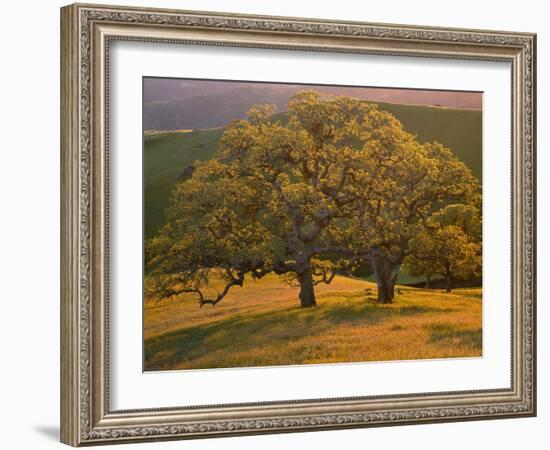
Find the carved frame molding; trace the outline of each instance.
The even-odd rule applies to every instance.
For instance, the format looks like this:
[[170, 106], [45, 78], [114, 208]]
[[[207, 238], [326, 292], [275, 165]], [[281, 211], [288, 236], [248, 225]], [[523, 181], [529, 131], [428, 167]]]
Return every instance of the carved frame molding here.
[[[61, 364], [62, 374], [61, 436], [63, 442], [74, 446], [133, 441], [283, 432], [510, 417], [532, 416], [536, 413], [535, 264], [535, 132], [536, 38], [534, 34], [439, 28], [228, 14], [75, 4], [61, 9], [62, 102], [61, 122], [62, 210], [62, 274], [61, 278], [62, 302]], [[310, 400], [131, 411], [110, 411], [108, 391], [108, 169], [108, 79], [109, 45], [114, 40], [129, 40], [264, 48], [413, 56], [417, 57], [509, 61], [512, 68], [512, 147], [513, 169], [511, 190], [513, 194], [512, 217], [512, 385], [510, 389]]]

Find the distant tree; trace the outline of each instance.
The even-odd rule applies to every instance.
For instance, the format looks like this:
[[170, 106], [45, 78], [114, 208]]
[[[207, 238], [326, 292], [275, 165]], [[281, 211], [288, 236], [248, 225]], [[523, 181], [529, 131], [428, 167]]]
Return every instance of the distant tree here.
[[429, 218], [420, 232], [409, 241], [409, 254], [405, 260], [406, 270], [413, 275], [426, 277], [428, 287], [430, 282], [435, 278], [445, 278], [447, 292], [451, 292], [453, 280], [479, 277], [481, 269], [481, 222], [478, 209], [471, 205], [449, 205]]
[[[252, 107], [246, 120], [236, 121], [227, 126], [214, 159], [195, 163], [192, 175], [178, 184], [173, 193], [165, 227], [146, 245], [146, 261], [151, 295], [159, 297], [191, 292], [197, 295], [200, 304], [218, 304], [233, 286], [243, 286], [246, 276], [258, 279], [270, 273], [284, 275], [287, 281], [300, 286], [299, 298], [302, 308], [316, 305], [314, 286], [319, 283], [331, 283], [337, 272], [355, 270], [366, 261], [377, 278], [379, 303], [392, 302], [396, 276], [407, 252], [409, 239], [420, 223], [451, 201], [469, 201], [478, 195], [478, 185], [464, 164], [458, 161], [449, 149], [437, 143], [422, 144], [406, 131], [395, 117], [371, 104], [348, 97], [323, 98], [315, 92], [306, 91], [294, 95], [284, 120], [275, 120], [273, 107], [269, 105]], [[224, 288], [212, 295], [212, 278], [224, 280]]]

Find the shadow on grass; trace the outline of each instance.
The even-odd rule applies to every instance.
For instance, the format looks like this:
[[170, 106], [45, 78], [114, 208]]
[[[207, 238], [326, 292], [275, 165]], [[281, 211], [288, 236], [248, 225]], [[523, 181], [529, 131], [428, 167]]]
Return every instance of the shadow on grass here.
[[387, 307], [365, 302], [360, 303], [334, 304], [320, 305], [314, 308], [289, 308], [278, 311], [245, 316], [237, 315], [211, 323], [178, 330], [145, 340], [145, 370], [155, 370], [175, 368], [180, 364], [203, 357], [215, 351], [233, 352], [261, 348], [276, 342], [282, 344], [326, 332], [338, 325], [371, 325], [390, 318], [441, 311], [441, 309], [415, 305], [395, 306]]
[[385, 319], [400, 316], [408, 316], [433, 312], [446, 312], [445, 309], [426, 306], [411, 305], [401, 306], [393, 305], [389, 307], [365, 302], [364, 304], [344, 305], [333, 306], [323, 314], [323, 318], [333, 324], [350, 323], [375, 324]]
[[439, 324], [431, 324], [430, 329], [431, 333], [430, 342], [444, 344], [451, 341], [456, 342], [460, 345], [482, 349], [482, 329], [461, 329], [451, 325]]

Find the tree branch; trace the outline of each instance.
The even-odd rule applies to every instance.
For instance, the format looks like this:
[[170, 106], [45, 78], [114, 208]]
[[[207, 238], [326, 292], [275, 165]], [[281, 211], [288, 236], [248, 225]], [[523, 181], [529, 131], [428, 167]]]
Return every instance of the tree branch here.
[[198, 287], [192, 291], [197, 293], [199, 296], [199, 306], [202, 308], [205, 304], [209, 304], [214, 306], [222, 300], [226, 296], [229, 291], [231, 287], [236, 286], [234, 285], [242, 286], [244, 281], [245, 273], [241, 271], [237, 273], [237, 277], [232, 273], [231, 269], [226, 269], [226, 274], [229, 279], [224, 288], [222, 292], [217, 294], [217, 295], [214, 299], [205, 298], [202, 292]]
[[322, 269], [320, 274], [318, 270], [313, 271], [315, 276], [321, 276], [321, 278], [319, 279], [314, 279], [312, 284], [316, 285], [320, 284], [322, 282], [326, 284], [330, 284], [333, 280], [337, 273], [337, 269]]

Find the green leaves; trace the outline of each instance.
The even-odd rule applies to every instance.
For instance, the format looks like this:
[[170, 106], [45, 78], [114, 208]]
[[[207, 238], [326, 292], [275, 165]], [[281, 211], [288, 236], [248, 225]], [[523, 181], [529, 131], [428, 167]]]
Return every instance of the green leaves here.
[[424, 276], [428, 279], [439, 277], [449, 277], [461, 279], [475, 278], [481, 276], [481, 221], [478, 209], [471, 205], [459, 204], [452, 204], [436, 212], [428, 219], [424, 228], [409, 241], [409, 255], [405, 261], [406, 267], [411, 274], [418, 276]]
[[[296, 274], [311, 272], [317, 281], [330, 282], [337, 270], [350, 270], [375, 252], [399, 264], [409, 251], [409, 244], [419, 253], [425, 244], [436, 253], [436, 240], [446, 238], [457, 248], [465, 245], [461, 261], [471, 261], [468, 234], [474, 233], [474, 224], [467, 230], [452, 217], [457, 208], [436, 215], [450, 204], [464, 203], [470, 206], [460, 213], [469, 224], [479, 204], [479, 186], [464, 164], [455, 158], [451, 150], [437, 143], [420, 144], [394, 116], [360, 100], [346, 97], [324, 97], [313, 91], [302, 91], [291, 99], [285, 123], [273, 118], [275, 110], [271, 104], [252, 107], [246, 120], [234, 121], [226, 127], [215, 158], [203, 163], [197, 162], [190, 177], [180, 182], [174, 191], [167, 214], [168, 223], [155, 238], [147, 243], [146, 257], [151, 286], [163, 286], [156, 291], [157, 296], [165, 294], [167, 285], [180, 286], [180, 292], [196, 292], [202, 303], [210, 303], [201, 289], [213, 277], [224, 276], [229, 287], [242, 284], [246, 272], [258, 278], [269, 272], [288, 275], [289, 280], [296, 280]], [[417, 234], [428, 221], [433, 229], [429, 234]], [[444, 225], [447, 215], [452, 223]], [[460, 268], [460, 260], [452, 264]]]

